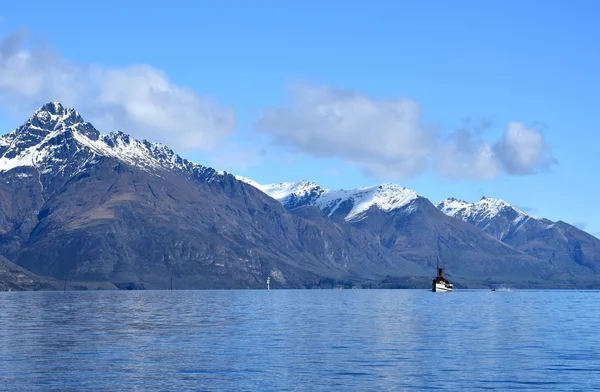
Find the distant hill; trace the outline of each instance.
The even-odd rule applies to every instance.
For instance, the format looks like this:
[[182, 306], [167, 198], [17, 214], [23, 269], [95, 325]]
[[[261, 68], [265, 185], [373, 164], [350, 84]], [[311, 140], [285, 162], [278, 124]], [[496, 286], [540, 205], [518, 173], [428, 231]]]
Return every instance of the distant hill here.
[[81, 282], [59, 281], [50, 277], [44, 277], [36, 275], [25, 269], [0, 256], [0, 291], [42, 290], [108, 290], [117, 289], [117, 287], [107, 282]]

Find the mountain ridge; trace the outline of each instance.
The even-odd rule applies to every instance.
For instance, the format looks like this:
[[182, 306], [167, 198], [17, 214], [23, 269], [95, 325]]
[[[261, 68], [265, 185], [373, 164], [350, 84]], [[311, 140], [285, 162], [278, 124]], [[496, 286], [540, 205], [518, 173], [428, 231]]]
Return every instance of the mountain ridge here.
[[[377, 203], [373, 203], [362, 209], [372, 217], [379, 215], [385, 224], [398, 219], [394, 216], [399, 214], [403, 218], [394, 225], [397, 232], [404, 223], [410, 221], [412, 215], [420, 209], [429, 209], [434, 208], [452, 219], [467, 223], [510, 248], [525, 255], [538, 259], [537, 267], [546, 276], [557, 274], [563, 277], [575, 275], [579, 279], [588, 279], [600, 269], [600, 242], [596, 237], [562, 221], [555, 222], [528, 214], [501, 199], [483, 196], [479, 201], [472, 203], [454, 198], [449, 198], [434, 205], [426, 198], [413, 191], [416, 196], [407, 203], [389, 208], [378, 208]], [[286, 209], [294, 208], [298, 205], [312, 205], [321, 209], [331, 217], [336, 218], [335, 209], [328, 209], [326, 203], [320, 203], [319, 198], [328, 191], [313, 182], [303, 181], [263, 185], [255, 181], [242, 178], [242, 180], [257, 187], [281, 202]], [[346, 206], [341, 215], [344, 219], [354, 207], [354, 195], [367, 188], [358, 188], [354, 190], [340, 190], [335, 194], [348, 196], [343, 200], [339, 200], [336, 206]], [[381, 230], [381, 224], [363, 225], [360, 220], [346, 219], [351, 224], [357, 227], [367, 226], [367, 230]], [[400, 196], [407, 193], [406, 188], [397, 185], [393, 187], [383, 184], [367, 189], [377, 189], [383, 186], [397, 191]], [[433, 222], [443, 220], [429, 210], [429, 219]], [[413, 229], [415, 234], [423, 235], [422, 230], [432, 224]], [[392, 232], [384, 242], [388, 248], [390, 239], [396, 235]], [[429, 234], [429, 243], [435, 243], [435, 236]], [[405, 250], [396, 250], [405, 255]], [[438, 234], [443, 229], [437, 228]]]
[[[65, 109], [58, 101], [44, 105], [40, 108], [22, 125], [12, 132], [0, 137], [0, 172], [8, 171], [18, 167], [27, 166], [38, 168], [40, 164], [51, 166], [61, 161], [55, 157], [46, 157], [48, 148], [60, 148], [66, 137], [69, 142], [75, 142], [90, 150], [92, 159], [99, 156], [110, 157], [135, 165], [147, 170], [159, 168], [174, 169], [191, 172], [201, 172], [209, 170], [214, 174], [225, 174], [216, 170], [199, 165], [181, 157], [163, 144], [150, 142], [144, 139], [140, 141], [120, 131], [102, 134], [95, 129], [90, 123], [83, 120], [76, 110], [69, 108]], [[49, 162], [48, 158], [54, 158]]]
[[[393, 183], [350, 190], [327, 190], [310, 181], [265, 185], [184, 159], [164, 145], [136, 139], [122, 132], [102, 134], [76, 112], [55, 102], [42, 106], [21, 126], [0, 138], [0, 253], [31, 272], [60, 279], [111, 282], [119, 287], [164, 288], [170, 276], [175, 278], [180, 288], [261, 288], [269, 276], [273, 288], [303, 288], [333, 280], [370, 287], [390, 278], [429, 276], [439, 262], [447, 266], [448, 276], [463, 284], [490, 285], [497, 279], [526, 286], [550, 285], [560, 279], [580, 284], [588, 272], [596, 273], [597, 261], [593, 257], [597, 244], [568, 225], [559, 222], [550, 239], [536, 234], [543, 251], [522, 236], [497, 237], [487, 228], [444, 213], [421, 194]], [[551, 246], [557, 235], [567, 238], [553, 257]]]
[[566, 268], [573, 271], [585, 267], [594, 272], [600, 271], [600, 239], [574, 226], [562, 221], [555, 222], [545, 218], [533, 216], [524, 212], [501, 199], [482, 198], [479, 202], [471, 203], [448, 199], [438, 203], [437, 207], [446, 214], [474, 225], [495, 238], [500, 240], [514, 248], [535, 257], [549, 262], [548, 268]]
[[254, 288], [263, 286], [267, 276], [272, 277], [272, 287], [298, 287], [327, 278], [363, 281], [381, 278], [388, 273], [399, 274], [406, 267], [414, 271], [411, 262], [380, 247], [368, 245], [368, 235], [315, 216], [288, 213], [280, 204], [255, 188], [235, 179], [231, 174], [193, 163], [180, 157], [164, 146], [137, 140], [121, 132], [102, 135], [73, 110], [53, 102], [44, 106], [15, 131], [1, 137], [0, 198], [0, 222], [4, 229], [0, 236], [0, 253], [8, 256], [21, 266], [39, 274], [70, 279], [110, 281], [118, 285], [143, 285], [147, 288], [164, 287], [167, 276], [175, 276], [181, 288]]
[[254, 181], [241, 176], [235, 176], [240, 180], [256, 187], [280, 202], [288, 209], [301, 205], [312, 205], [318, 207], [330, 216], [350, 201], [353, 205], [345, 217], [347, 221], [359, 220], [363, 214], [372, 207], [376, 207], [385, 211], [393, 211], [409, 205], [415, 200], [424, 197], [410, 189], [391, 183], [382, 184], [369, 187], [362, 187], [350, 190], [335, 190], [325, 189], [313, 182], [304, 180], [293, 182], [284, 182], [276, 184], [261, 185]]
[[[302, 181], [263, 185], [259, 184], [255, 181], [237, 177], [262, 190], [279, 201], [287, 209], [292, 211], [302, 206], [311, 206], [319, 208], [326, 216], [339, 223], [344, 223], [369, 234], [382, 246], [405, 258], [425, 264], [427, 269], [434, 269], [440, 260], [453, 270], [454, 277], [467, 281], [472, 279], [473, 273], [506, 278], [513, 276], [518, 270], [522, 279], [526, 276], [534, 280], [544, 280], [543, 273], [540, 274], [539, 261], [482, 232], [478, 228], [443, 214], [426, 198], [416, 192], [394, 184], [386, 184], [349, 190], [332, 191], [325, 189], [310, 181]], [[521, 267], [529, 266], [527, 272]]]

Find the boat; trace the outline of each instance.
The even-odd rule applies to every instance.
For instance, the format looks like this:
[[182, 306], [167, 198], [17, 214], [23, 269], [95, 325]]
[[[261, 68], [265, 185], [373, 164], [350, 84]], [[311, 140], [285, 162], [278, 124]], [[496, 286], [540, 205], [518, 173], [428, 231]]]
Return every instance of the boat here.
[[432, 291], [435, 292], [449, 292], [453, 290], [453, 284], [447, 279], [443, 276], [443, 268], [439, 267], [437, 267], [437, 272], [438, 270], [437, 276], [433, 279], [432, 284]]

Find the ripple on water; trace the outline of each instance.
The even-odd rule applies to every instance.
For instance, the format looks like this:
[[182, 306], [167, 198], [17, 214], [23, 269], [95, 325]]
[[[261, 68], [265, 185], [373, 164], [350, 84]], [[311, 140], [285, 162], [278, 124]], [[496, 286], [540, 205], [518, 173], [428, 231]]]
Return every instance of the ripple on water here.
[[346, 390], [591, 390], [600, 385], [600, 336], [597, 332], [598, 292], [572, 291], [515, 291], [498, 295], [487, 291], [465, 290], [441, 295], [422, 290], [273, 290], [267, 291], [165, 291], [68, 292], [21, 292], [0, 293], [0, 389], [15, 390], [209, 390], [274, 390], [279, 391]]

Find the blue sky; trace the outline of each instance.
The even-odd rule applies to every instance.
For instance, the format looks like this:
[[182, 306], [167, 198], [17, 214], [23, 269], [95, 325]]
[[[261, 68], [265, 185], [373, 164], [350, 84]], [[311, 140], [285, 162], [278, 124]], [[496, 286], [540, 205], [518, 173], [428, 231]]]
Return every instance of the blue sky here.
[[394, 181], [437, 201], [452, 196], [475, 202], [483, 195], [501, 198], [536, 215], [580, 225], [591, 233], [600, 234], [600, 212], [594, 207], [600, 189], [596, 181], [599, 101], [597, 88], [600, 84], [600, 28], [595, 18], [600, 12], [600, 3], [589, 1], [470, 1], [370, 2], [314, 1], [197, 1], [154, 2], [150, 1], [47, 2], [22, 0], [0, 8], [0, 38], [4, 44], [0, 82], [0, 128], [4, 134], [23, 122], [34, 108], [47, 101], [59, 100], [74, 107], [104, 132], [120, 129], [137, 137], [164, 142], [188, 158], [265, 183], [308, 179], [328, 188], [350, 188]]

